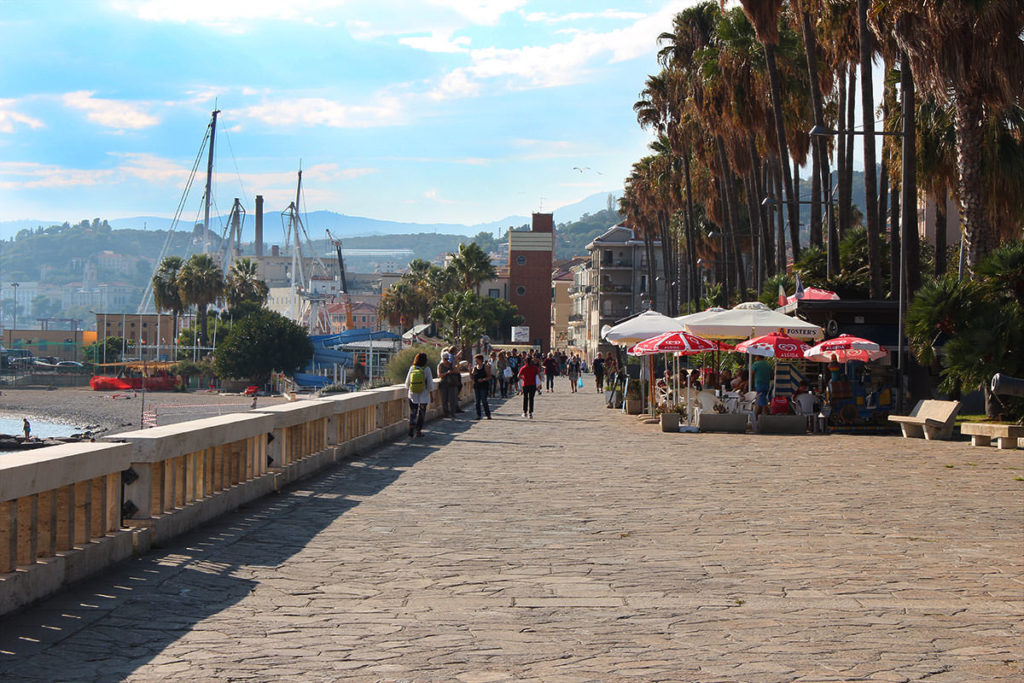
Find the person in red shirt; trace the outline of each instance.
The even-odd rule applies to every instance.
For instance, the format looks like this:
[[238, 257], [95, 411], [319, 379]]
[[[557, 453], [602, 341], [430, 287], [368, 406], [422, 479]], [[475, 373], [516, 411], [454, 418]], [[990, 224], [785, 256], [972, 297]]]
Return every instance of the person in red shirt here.
[[534, 400], [537, 390], [537, 379], [539, 375], [539, 369], [536, 361], [533, 357], [528, 357], [524, 365], [519, 369], [518, 378], [522, 382], [523, 398], [523, 417], [533, 418], [534, 404]]

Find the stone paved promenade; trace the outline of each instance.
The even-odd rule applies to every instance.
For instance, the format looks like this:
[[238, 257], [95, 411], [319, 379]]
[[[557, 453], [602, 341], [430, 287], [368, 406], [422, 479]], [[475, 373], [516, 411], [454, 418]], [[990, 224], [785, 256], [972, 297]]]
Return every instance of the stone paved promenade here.
[[1024, 681], [1024, 451], [973, 449], [966, 443], [935, 443], [887, 437], [666, 434], [604, 407], [593, 391], [539, 397], [536, 420], [523, 419], [514, 400], [497, 407], [494, 420], [433, 422], [425, 438], [391, 445], [339, 467], [0, 623], [0, 680], [173, 680], [542, 681]]

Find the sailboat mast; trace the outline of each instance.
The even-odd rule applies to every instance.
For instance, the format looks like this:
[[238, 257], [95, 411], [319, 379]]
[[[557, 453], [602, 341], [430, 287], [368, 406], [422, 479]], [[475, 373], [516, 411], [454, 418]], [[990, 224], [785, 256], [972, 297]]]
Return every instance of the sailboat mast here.
[[209, 233], [210, 206], [211, 200], [212, 178], [214, 155], [214, 147], [217, 117], [221, 110], [213, 110], [210, 128], [210, 132], [204, 205], [204, 228], [203, 253], [208, 255], [210, 246]]

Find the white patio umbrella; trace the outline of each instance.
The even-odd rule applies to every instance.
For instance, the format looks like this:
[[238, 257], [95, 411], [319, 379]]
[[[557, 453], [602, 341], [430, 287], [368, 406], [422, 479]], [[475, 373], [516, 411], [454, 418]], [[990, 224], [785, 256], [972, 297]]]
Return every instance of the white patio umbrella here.
[[[708, 339], [748, 339], [776, 332], [780, 332], [797, 339], [822, 339], [825, 333], [821, 327], [771, 309], [761, 302], [746, 302], [738, 305], [732, 309], [684, 325], [686, 331]], [[748, 356], [748, 379], [751, 373], [751, 363]]]
[[639, 342], [667, 332], [683, 332], [683, 325], [674, 319], [654, 311], [646, 311], [610, 328], [603, 335], [606, 340], [614, 344], [622, 346], [630, 346]]
[[820, 326], [774, 311], [761, 302], [747, 302], [738, 305], [732, 309], [708, 316], [693, 322], [683, 323], [686, 331], [701, 337], [712, 339], [746, 339], [780, 331], [792, 337], [800, 339], [821, 339], [825, 334]]
[[[603, 336], [607, 341], [620, 346], [631, 346], [639, 342], [667, 332], [683, 332], [682, 325], [674, 319], [654, 311], [646, 311], [605, 331]], [[649, 394], [653, 393], [653, 356], [646, 367], [650, 366], [648, 377]], [[653, 394], [649, 397], [653, 404]]]

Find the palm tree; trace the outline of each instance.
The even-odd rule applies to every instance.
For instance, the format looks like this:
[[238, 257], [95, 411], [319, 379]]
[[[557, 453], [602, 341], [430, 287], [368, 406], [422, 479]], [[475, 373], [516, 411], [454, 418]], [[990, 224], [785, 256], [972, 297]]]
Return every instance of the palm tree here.
[[[769, 75], [769, 83], [775, 127], [776, 140], [785, 196], [791, 244], [794, 259], [798, 258], [800, 250], [799, 231], [798, 199], [795, 195], [789, 157], [789, 150], [784, 122], [782, 99], [782, 87], [776, 57], [776, 48], [779, 42], [778, 17], [782, 4], [782, 0], [740, 0], [745, 13], [754, 27], [758, 38], [764, 48], [766, 63]], [[724, 9], [725, 0], [720, 0]]]
[[475, 243], [460, 244], [458, 252], [452, 259], [451, 265], [464, 281], [465, 287], [474, 291], [479, 295], [480, 284], [484, 281], [496, 277], [496, 271], [488, 255]]
[[907, 54], [918, 83], [941, 101], [948, 101], [953, 107], [959, 165], [958, 194], [964, 226], [968, 271], [972, 273], [985, 256], [997, 247], [998, 236], [986, 214], [987, 192], [981, 151], [984, 146], [985, 122], [1013, 106], [1019, 106], [1020, 85], [1024, 80], [1024, 42], [1019, 38], [1024, 30], [1024, 6], [1017, 0], [951, 0], [922, 3], [917, 0], [899, 0], [889, 4], [887, 11], [893, 26], [893, 35]]
[[177, 256], [167, 256], [161, 262], [152, 279], [153, 300], [158, 311], [168, 311], [172, 313], [173, 338], [176, 339], [178, 334], [178, 317], [187, 306], [182, 299], [178, 283], [178, 275], [183, 263], [182, 259]]
[[222, 271], [210, 255], [204, 254], [194, 254], [181, 268], [178, 274], [177, 281], [182, 301], [187, 305], [196, 305], [200, 329], [200, 346], [206, 346], [207, 340], [207, 310], [209, 305], [215, 303], [222, 296], [224, 289], [224, 276]]
[[225, 296], [228, 307], [233, 309], [245, 302], [250, 302], [260, 307], [266, 304], [269, 293], [269, 288], [264, 280], [259, 278], [257, 264], [251, 259], [247, 257], [236, 260], [232, 264], [225, 283]]

